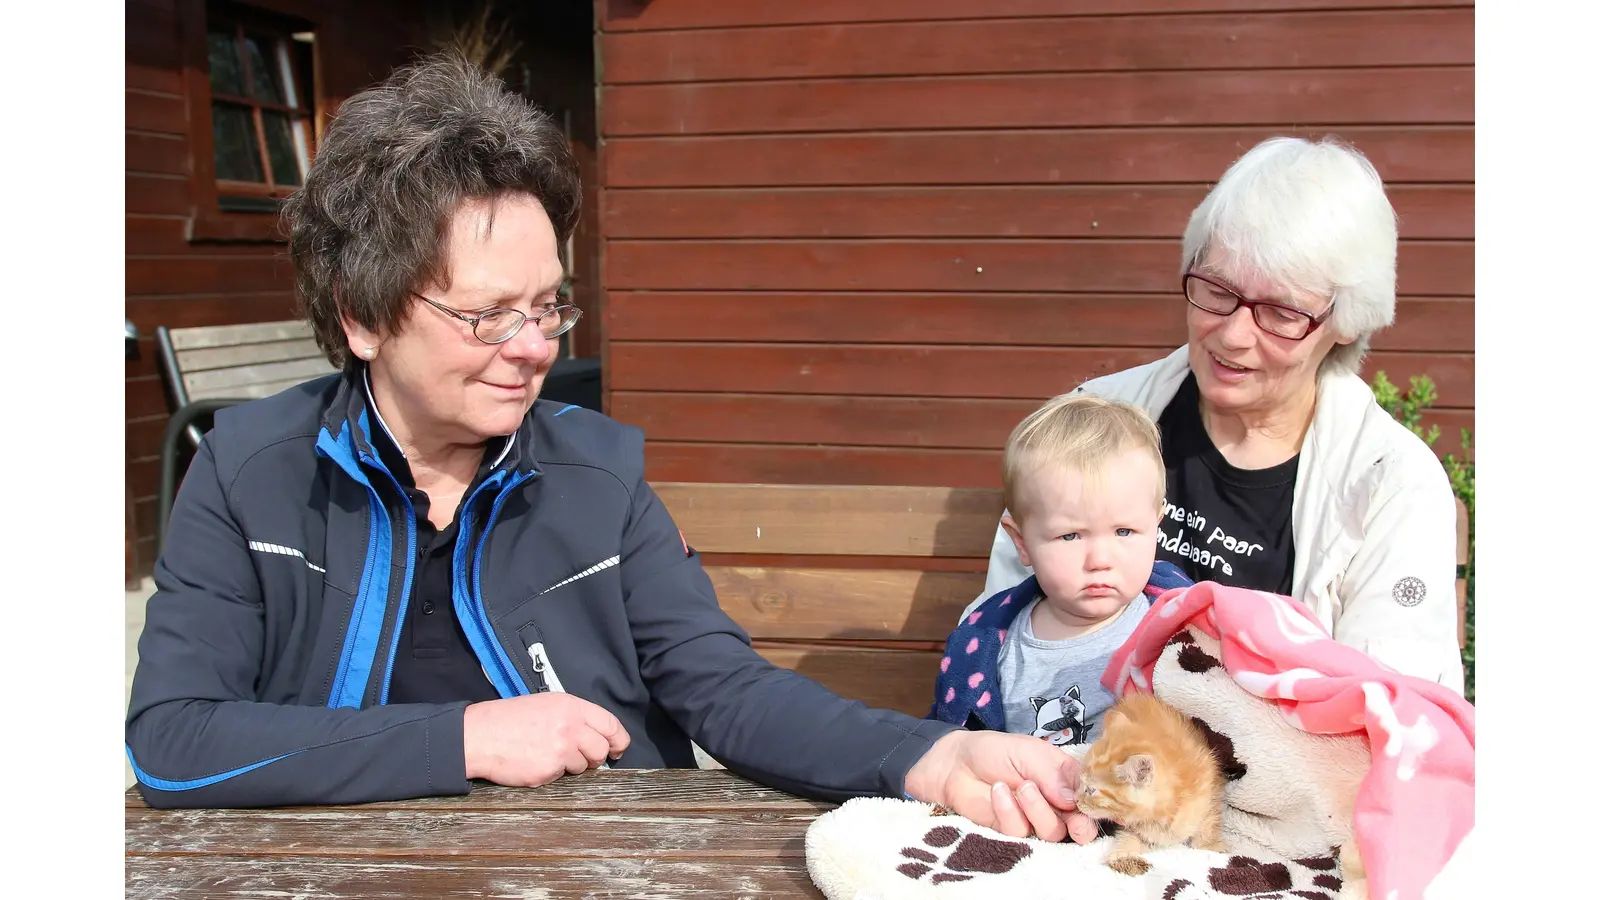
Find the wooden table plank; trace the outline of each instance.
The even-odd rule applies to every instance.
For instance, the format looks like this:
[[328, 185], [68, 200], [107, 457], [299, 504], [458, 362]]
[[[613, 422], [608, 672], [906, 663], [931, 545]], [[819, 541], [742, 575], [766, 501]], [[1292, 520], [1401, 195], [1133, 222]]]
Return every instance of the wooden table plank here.
[[741, 859], [690, 861], [651, 859], [535, 858], [519, 862], [450, 858], [418, 858], [403, 860], [332, 860], [315, 857], [261, 857], [217, 856], [197, 857], [127, 857], [125, 897], [131, 900], [180, 900], [224, 896], [238, 900], [292, 898], [398, 900], [417, 898], [508, 898], [536, 900], [666, 900], [670, 898], [821, 898], [802, 864]]
[[[582, 810], [665, 811], [678, 812], [732, 810], [745, 811], [788, 811], [814, 814], [833, 808], [833, 804], [799, 798], [743, 778], [725, 770], [671, 769], [621, 769], [592, 771], [579, 776], [567, 776], [535, 789], [505, 787], [476, 781], [468, 795], [424, 798], [329, 808], [372, 810], [379, 809], [422, 809], [449, 812], [465, 810]], [[128, 790], [124, 803], [129, 810], [146, 808], [136, 789]]]
[[534, 790], [477, 783], [468, 795], [358, 805], [231, 810], [153, 810], [131, 790], [125, 800], [126, 896], [132, 898], [262, 897], [369, 898], [653, 898], [684, 897], [819, 898], [804, 865], [804, 836], [814, 818], [834, 805], [795, 798], [722, 770], [603, 770], [566, 778]]
[[804, 832], [816, 815], [772, 812], [724, 812], [720, 813], [483, 811], [303, 809], [287, 810], [128, 811], [125, 829], [127, 853], [145, 855], [207, 854], [269, 856], [317, 856], [329, 858], [438, 857], [528, 857], [671, 858], [730, 857], [804, 860]]

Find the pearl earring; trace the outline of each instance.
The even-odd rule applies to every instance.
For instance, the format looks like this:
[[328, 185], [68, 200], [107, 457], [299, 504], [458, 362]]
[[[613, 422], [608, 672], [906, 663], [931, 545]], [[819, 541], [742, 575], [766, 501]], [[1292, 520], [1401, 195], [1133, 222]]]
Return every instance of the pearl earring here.
[[368, 346], [364, 349], [363, 354], [364, 357], [370, 360], [376, 355], [376, 348]]

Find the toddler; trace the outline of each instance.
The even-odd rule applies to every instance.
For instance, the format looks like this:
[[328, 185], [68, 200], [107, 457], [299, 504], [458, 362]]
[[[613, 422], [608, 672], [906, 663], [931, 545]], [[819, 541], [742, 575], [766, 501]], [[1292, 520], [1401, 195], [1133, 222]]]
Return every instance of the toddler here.
[[1106, 665], [1149, 608], [1151, 597], [1192, 582], [1175, 566], [1155, 560], [1166, 480], [1157, 428], [1148, 415], [1135, 406], [1076, 392], [1055, 397], [1022, 421], [1011, 434], [1004, 452], [1004, 529], [1016, 546], [1020, 561], [1035, 572], [1028, 579], [971, 607], [947, 641], [931, 717], [967, 727], [1032, 734], [1064, 747], [1086, 744], [1097, 736], [1100, 717], [1115, 699], [1100, 683]]

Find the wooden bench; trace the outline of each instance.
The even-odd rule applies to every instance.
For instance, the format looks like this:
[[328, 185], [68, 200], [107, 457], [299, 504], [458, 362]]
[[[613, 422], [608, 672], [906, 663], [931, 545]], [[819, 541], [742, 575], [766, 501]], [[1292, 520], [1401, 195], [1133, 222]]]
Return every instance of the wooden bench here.
[[316, 344], [309, 325], [302, 321], [280, 321], [254, 324], [173, 329], [158, 326], [156, 333], [159, 362], [174, 412], [163, 435], [156, 552], [160, 553], [178, 477], [179, 441], [186, 441], [191, 449], [198, 448], [203, 435], [200, 419], [234, 403], [267, 396], [308, 380], [336, 371]]
[[[759, 653], [775, 663], [808, 675], [842, 696], [922, 717], [928, 712], [944, 641], [964, 608], [982, 592], [995, 529], [1003, 507], [1000, 489], [941, 487], [659, 483], [653, 485], [692, 547], [701, 554], [724, 610], [748, 632]], [[1458, 564], [1465, 564], [1467, 550], [1465, 509], [1458, 503]], [[1459, 639], [1465, 641], [1465, 580], [1457, 579]]]

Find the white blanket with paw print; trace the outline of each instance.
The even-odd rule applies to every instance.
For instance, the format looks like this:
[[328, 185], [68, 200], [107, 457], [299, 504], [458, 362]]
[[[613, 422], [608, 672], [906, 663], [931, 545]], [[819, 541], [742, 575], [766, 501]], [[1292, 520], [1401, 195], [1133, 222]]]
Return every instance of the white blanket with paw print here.
[[[1266, 699], [1242, 688], [1224, 662], [1229, 652], [1202, 622], [1169, 615], [1152, 623], [1162, 602], [1182, 602], [1188, 588], [1170, 592], [1153, 608], [1109, 671], [1120, 676], [1119, 687], [1146, 679], [1156, 695], [1196, 719], [1208, 735], [1228, 782], [1224, 829], [1228, 854], [1175, 846], [1146, 853], [1151, 870], [1140, 877], [1119, 874], [1102, 865], [1113, 839], [1104, 837], [1087, 846], [1010, 838], [955, 815], [934, 815], [931, 805], [905, 800], [861, 797], [819, 817], [808, 830], [805, 853], [812, 880], [830, 900], [912, 900], [928, 898], [1026, 897], [1030, 900], [1248, 898], [1259, 900], [1327, 900], [1368, 897], [1368, 880], [1343, 878], [1338, 848], [1356, 838], [1352, 826], [1357, 796], [1372, 767], [1367, 731], [1320, 735], [1296, 726], [1280, 701]], [[1460, 885], [1471, 882], [1470, 818], [1449, 862], [1414, 890], [1395, 886], [1384, 891], [1384, 900], [1434, 900], [1462, 895]], [[1152, 650], [1151, 639], [1161, 626], [1168, 626]], [[1137, 646], [1144, 646], [1147, 659], [1138, 661]]]

